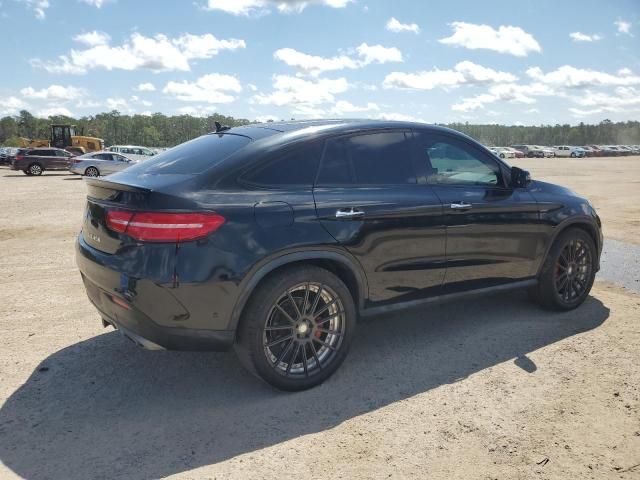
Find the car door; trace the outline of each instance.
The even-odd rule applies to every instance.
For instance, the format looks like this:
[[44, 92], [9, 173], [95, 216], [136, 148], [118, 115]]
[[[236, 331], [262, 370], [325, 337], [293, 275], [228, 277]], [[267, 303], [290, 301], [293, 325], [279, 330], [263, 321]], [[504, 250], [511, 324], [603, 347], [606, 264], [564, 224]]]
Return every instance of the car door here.
[[121, 155], [115, 154], [111, 154], [112, 160], [112, 171], [115, 172], [123, 170], [129, 166], [130, 165], [130, 161], [125, 157]]
[[422, 131], [415, 134], [416, 143], [427, 180], [442, 204], [446, 229], [446, 259], [445, 292], [449, 293], [514, 281], [530, 277], [535, 274], [535, 260], [544, 247], [545, 236], [539, 222], [538, 206], [532, 195], [524, 188], [513, 188], [507, 185], [509, 170], [496, 159], [472, 142], [446, 133], [427, 131]]
[[54, 150], [53, 152], [55, 156], [55, 168], [58, 169], [63, 170], [68, 168], [70, 164], [70, 160], [71, 154], [65, 151], [61, 150]]
[[113, 173], [117, 170], [115, 166], [115, 161], [113, 160], [114, 154], [108, 153], [99, 153], [94, 156], [93, 160], [101, 175], [107, 175]]
[[369, 299], [374, 305], [390, 301], [411, 300], [439, 292], [444, 278], [445, 230], [442, 220], [442, 205], [431, 189], [417, 181], [415, 158], [411, 146], [412, 132], [400, 130], [388, 130], [330, 138], [326, 142], [314, 190], [317, 213], [322, 224], [334, 238], [358, 259], [367, 277], [369, 288]]

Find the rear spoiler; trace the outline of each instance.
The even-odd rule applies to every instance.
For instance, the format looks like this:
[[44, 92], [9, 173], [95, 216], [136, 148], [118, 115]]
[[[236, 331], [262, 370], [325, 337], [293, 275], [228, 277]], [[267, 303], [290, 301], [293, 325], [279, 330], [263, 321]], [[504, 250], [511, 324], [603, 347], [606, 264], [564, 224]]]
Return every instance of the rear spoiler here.
[[140, 193], [149, 193], [153, 191], [152, 189], [145, 187], [121, 183], [95, 178], [85, 178], [85, 182], [91, 187], [95, 187], [112, 190], [133, 192]]

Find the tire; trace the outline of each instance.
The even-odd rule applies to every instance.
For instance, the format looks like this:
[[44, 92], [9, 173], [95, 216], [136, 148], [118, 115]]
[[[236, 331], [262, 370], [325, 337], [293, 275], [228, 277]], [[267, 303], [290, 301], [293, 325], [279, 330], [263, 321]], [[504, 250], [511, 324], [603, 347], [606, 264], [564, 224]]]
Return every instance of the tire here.
[[33, 163], [29, 165], [28, 170], [29, 174], [34, 176], [38, 176], [42, 175], [43, 171], [44, 171], [41, 165], [37, 163]]
[[597, 253], [595, 243], [589, 234], [580, 228], [569, 228], [559, 234], [547, 255], [538, 278], [538, 285], [532, 288], [529, 292], [532, 299], [547, 309], [565, 311], [574, 309], [584, 302], [592, 287], [595, 277], [597, 261]]
[[528, 158], [533, 158], [534, 156], [535, 155], [531, 152], [530, 151], [527, 155]]
[[506, 158], [504, 157], [506, 156], [502, 153], [498, 156], [502, 159]]
[[92, 166], [89, 166], [85, 171], [84, 175], [90, 177], [97, 177], [100, 175], [99, 171], [96, 167]]
[[23, 173], [27, 175], [27, 176], [31, 176], [31, 172], [30, 174], [29, 170], [23, 170]]
[[[246, 305], [238, 328], [235, 349], [242, 364], [252, 373], [278, 389], [289, 391], [300, 391], [319, 385], [334, 373], [346, 358], [354, 334], [356, 321], [356, 308], [349, 290], [339, 278], [325, 269], [309, 265], [288, 268], [267, 277], [257, 288]], [[306, 314], [298, 315], [306, 303]]]
[[573, 152], [569, 155], [573, 158], [577, 157], [575, 156], [577, 155]]

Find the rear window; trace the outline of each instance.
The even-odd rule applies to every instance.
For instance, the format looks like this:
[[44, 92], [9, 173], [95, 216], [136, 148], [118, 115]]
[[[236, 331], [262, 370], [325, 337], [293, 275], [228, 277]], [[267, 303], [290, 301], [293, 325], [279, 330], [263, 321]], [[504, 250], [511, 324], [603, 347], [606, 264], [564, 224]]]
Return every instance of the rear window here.
[[200, 173], [217, 164], [251, 142], [250, 138], [243, 136], [231, 134], [208, 134], [184, 143], [131, 167], [126, 171], [135, 174], [195, 174]]

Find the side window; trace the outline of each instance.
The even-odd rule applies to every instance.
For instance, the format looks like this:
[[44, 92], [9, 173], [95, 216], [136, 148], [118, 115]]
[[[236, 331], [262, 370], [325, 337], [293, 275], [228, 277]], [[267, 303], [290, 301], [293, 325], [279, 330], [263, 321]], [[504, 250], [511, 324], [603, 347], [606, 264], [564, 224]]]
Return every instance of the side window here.
[[294, 149], [281, 155], [274, 159], [268, 160], [257, 168], [242, 176], [242, 180], [255, 184], [269, 186], [295, 185], [312, 187], [315, 178], [321, 153], [322, 142], [317, 141], [310, 145]]
[[376, 134], [353, 136], [348, 139], [347, 148], [350, 155], [355, 177], [356, 184], [400, 184], [417, 183], [416, 176], [412, 165], [410, 144], [404, 132], [385, 132]]
[[339, 184], [381, 185], [413, 184], [417, 182], [412, 163], [411, 147], [406, 133], [399, 131], [359, 135], [329, 139], [326, 146], [321, 169], [318, 179], [318, 184], [330, 185]]
[[427, 182], [431, 184], [458, 185], [498, 185], [500, 181], [500, 171], [496, 162], [471, 146], [450, 136], [438, 134], [421, 133], [417, 135], [421, 161], [426, 162], [427, 176]]
[[55, 153], [57, 156], [62, 157], [68, 157], [71, 155], [67, 152], [62, 150], [56, 150]]
[[103, 154], [98, 154], [94, 157], [101, 160], [112, 160], [112, 156], [111, 154], [101, 153]]
[[332, 185], [353, 184], [353, 176], [350, 162], [346, 146], [346, 137], [327, 140], [322, 162], [321, 169], [318, 176], [317, 184], [324, 185]]

